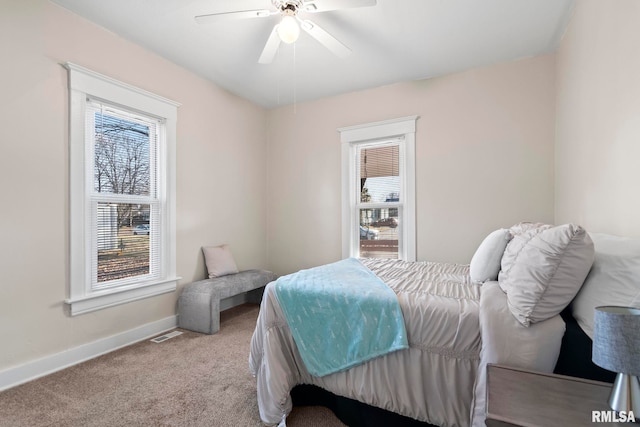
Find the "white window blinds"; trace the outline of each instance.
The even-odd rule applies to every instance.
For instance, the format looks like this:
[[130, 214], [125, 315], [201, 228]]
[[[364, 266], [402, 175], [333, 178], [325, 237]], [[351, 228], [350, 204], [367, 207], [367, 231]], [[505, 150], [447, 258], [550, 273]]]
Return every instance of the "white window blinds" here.
[[91, 239], [91, 255], [90, 282], [93, 290], [127, 285], [144, 280], [158, 279], [161, 275], [160, 250], [161, 213], [162, 209], [159, 193], [158, 166], [158, 149], [163, 121], [96, 100], [88, 99], [85, 118], [87, 151], [92, 157], [86, 168], [86, 182], [90, 185], [86, 223], [89, 224]]

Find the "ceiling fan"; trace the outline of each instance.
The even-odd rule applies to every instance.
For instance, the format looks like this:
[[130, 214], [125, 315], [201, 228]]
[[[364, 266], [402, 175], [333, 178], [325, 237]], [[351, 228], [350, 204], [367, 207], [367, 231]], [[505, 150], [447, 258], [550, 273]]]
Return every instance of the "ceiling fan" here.
[[304, 20], [299, 17], [299, 13], [317, 13], [350, 8], [376, 6], [377, 0], [270, 0], [275, 10], [268, 9], [246, 10], [231, 10], [217, 13], [195, 16], [196, 23], [202, 24], [213, 23], [231, 19], [266, 18], [276, 15], [281, 15], [281, 20], [273, 28], [260, 57], [258, 63], [267, 64], [272, 62], [281, 42], [292, 43], [297, 40], [301, 29], [319, 42], [336, 55], [342, 58], [347, 56], [352, 52], [349, 48], [316, 24], [309, 20]]

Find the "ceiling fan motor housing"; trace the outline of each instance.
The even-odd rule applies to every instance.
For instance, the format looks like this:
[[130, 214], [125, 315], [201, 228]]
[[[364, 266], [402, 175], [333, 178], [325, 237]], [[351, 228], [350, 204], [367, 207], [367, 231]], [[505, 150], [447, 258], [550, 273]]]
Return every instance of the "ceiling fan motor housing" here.
[[302, 6], [302, 2], [299, 0], [272, 0], [272, 2], [277, 9], [280, 10], [283, 15], [294, 16], [296, 15], [299, 9]]

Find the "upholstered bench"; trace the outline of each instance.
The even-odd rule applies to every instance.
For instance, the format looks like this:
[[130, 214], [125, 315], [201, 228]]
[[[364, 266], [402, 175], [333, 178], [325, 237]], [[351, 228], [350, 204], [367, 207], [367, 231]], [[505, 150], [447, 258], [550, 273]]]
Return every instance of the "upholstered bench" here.
[[254, 269], [198, 281], [185, 285], [178, 299], [178, 327], [189, 330], [209, 334], [215, 334], [220, 329], [220, 311], [240, 304], [233, 301], [233, 297], [242, 294], [246, 294], [247, 302], [260, 303], [265, 285], [277, 278], [275, 274], [266, 270]]

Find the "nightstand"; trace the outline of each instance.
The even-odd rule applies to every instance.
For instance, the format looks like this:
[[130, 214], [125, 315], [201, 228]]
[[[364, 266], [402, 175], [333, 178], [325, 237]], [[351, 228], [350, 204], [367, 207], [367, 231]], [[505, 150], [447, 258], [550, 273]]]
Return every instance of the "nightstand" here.
[[490, 364], [487, 368], [487, 414], [486, 423], [487, 427], [521, 426], [559, 427], [578, 426], [632, 426], [638, 424], [617, 422], [601, 423], [592, 423], [592, 411], [610, 411], [608, 400], [612, 384], [559, 375], [527, 371], [520, 369]]

